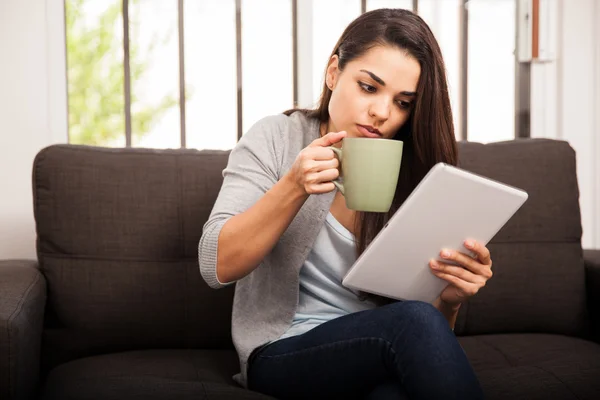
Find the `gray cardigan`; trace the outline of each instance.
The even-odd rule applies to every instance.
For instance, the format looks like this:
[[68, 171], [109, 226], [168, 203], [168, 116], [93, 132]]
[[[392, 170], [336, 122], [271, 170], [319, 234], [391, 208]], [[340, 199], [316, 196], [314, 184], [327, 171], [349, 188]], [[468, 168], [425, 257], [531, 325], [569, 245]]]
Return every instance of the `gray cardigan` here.
[[[253, 272], [236, 283], [232, 317], [232, 336], [240, 361], [241, 373], [234, 378], [242, 385], [247, 386], [247, 360], [252, 351], [257, 347], [280, 337], [290, 326], [298, 304], [299, 284], [299, 272], [323, 224], [336, 192], [331, 193], [310, 196], [273, 249]], [[295, 112], [291, 116], [279, 115], [267, 117], [256, 123], [241, 139], [232, 151], [226, 168], [223, 172], [224, 181], [210, 216], [203, 229], [203, 234], [199, 243], [199, 261], [201, 274], [206, 282], [213, 288], [223, 287], [216, 277], [216, 267], [219, 232], [229, 218], [245, 211], [264, 195], [291, 167], [300, 151], [319, 136], [319, 122], [315, 119], [309, 119], [300, 112]]]

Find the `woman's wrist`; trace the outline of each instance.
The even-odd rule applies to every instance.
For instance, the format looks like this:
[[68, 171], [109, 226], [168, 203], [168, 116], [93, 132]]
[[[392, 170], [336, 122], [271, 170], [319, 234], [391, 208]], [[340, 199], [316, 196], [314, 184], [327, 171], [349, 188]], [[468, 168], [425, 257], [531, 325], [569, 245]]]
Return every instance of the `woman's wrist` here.
[[445, 308], [445, 309], [449, 311], [458, 312], [462, 304], [463, 303], [449, 303], [445, 301], [440, 299], [441, 306]]
[[304, 188], [297, 182], [294, 176], [292, 171], [287, 172], [282, 178], [280, 182], [283, 182], [288, 189], [287, 189], [294, 198], [305, 199], [310, 196], [306, 192]]
[[439, 296], [433, 304], [447, 320], [451, 329], [454, 330], [454, 328], [460, 307], [462, 303], [452, 304], [446, 302], [442, 300]]

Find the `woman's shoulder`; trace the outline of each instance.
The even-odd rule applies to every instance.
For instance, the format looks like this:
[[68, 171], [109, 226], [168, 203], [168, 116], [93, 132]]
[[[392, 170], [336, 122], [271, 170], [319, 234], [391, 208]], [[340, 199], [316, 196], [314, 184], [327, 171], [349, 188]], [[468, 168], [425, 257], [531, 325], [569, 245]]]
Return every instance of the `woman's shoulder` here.
[[293, 110], [289, 112], [288, 122], [290, 125], [290, 129], [294, 130], [295, 135], [311, 141], [319, 137], [319, 123], [318, 119], [310, 115], [310, 110]]
[[298, 110], [290, 113], [283, 113], [266, 116], [255, 122], [252, 126], [242, 138], [248, 140], [264, 140], [283, 143], [296, 142], [301, 145], [308, 141], [308, 143], [318, 137], [318, 120], [309, 116], [303, 111]]

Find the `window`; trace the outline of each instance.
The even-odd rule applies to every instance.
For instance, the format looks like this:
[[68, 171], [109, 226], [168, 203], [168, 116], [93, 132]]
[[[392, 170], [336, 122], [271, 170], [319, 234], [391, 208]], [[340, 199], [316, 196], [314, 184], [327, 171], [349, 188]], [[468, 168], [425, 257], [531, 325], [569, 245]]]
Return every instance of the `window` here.
[[125, 146], [124, 83], [124, 72], [122, 47], [123, 37], [121, 6], [120, 1], [94, 0], [67, 0], [65, 6], [66, 37], [67, 43], [67, 71], [69, 126], [69, 138], [71, 143], [110, 146]]
[[129, 10], [131, 88], [131, 113], [132, 147], [175, 148], [180, 146], [179, 79], [178, 52], [178, 9], [176, 1], [153, 0], [130, 1]]
[[313, 62], [312, 83], [312, 91], [315, 105], [324, 86], [324, 77], [329, 57], [331, 52], [346, 26], [353, 20], [361, 14], [361, 2], [358, 0], [330, 0], [326, 1], [314, 1], [312, 13], [312, 58]]
[[469, 25], [468, 70], [468, 139], [472, 141], [488, 142], [515, 139], [515, 58], [514, 51], [516, 43], [516, 0], [471, 0], [468, 4]]
[[185, 82], [188, 91], [186, 101], [186, 146], [193, 148], [229, 149], [233, 147], [237, 140], [237, 117], [236, 44], [236, 5], [235, 0], [210, 1], [186, 0], [184, 4], [185, 70]]
[[[234, 147], [239, 133], [244, 132], [260, 118], [293, 107], [292, 62], [292, 0], [215, 1], [211, 0], [192, 1], [128, 0], [66, 0], [69, 103], [69, 134], [71, 143], [111, 146], [125, 146], [127, 134], [126, 95], [130, 96], [131, 146], [175, 149], [184, 141], [187, 147], [225, 149]], [[185, 121], [180, 106], [180, 65], [183, 61], [185, 80]], [[129, 56], [129, 90], [126, 80], [126, 64], [123, 53]], [[236, 29], [241, 25], [240, 50], [236, 46]], [[124, 32], [129, 35], [129, 52], [124, 51]], [[183, 34], [183, 54], [179, 53], [180, 27]], [[242, 126], [238, 126], [237, 109], [241, 109]], [[236, 22], [236, 11], [242, 19]], [[179, 23], [180, 12], [183, 17], [181, 27]], [[238, 108], [238, 92], [242, 97]], [[244, 84], [238, 88], [238, 79]], [[179, 134], [185, 128], [185, 137]]]
[[411, 10], [413, 10], [413, 0], [368, 0], [366, 3], [366, 11], [382, 8], [401, 8]]
[[418, 10], [419, 14], [431, 28], [440, 46], [445, 63], [447, 75], [449, 95], [453, 112], [453, 116], [455, 127], [455, 133], [458, 138], [462, 138], [461, 113], [460, 90], [461, 92], [461, 59], [460, 61], [461, 49], [460, 24], [462, 9], [462, 0], [420, 0], [418, 4]]
[[256, 121], [268, 115], [280, 113], [285, 110], [293, 107], [293, 73], [292, 7], [291, 0], [247, 0], [242, 2], [242, 61], [243, 125], [242, 132], [246, 132]]
[[70, 143], [91, 145], [166, 148], [189, 147], [193, 148], [231, 149], [244, 132], [260, 118], [292, 108], [300, 90], [303, 98], [301, 106], [315, 106], [322, 88], [324, 73], [330, 52], [346, 26], [362, 12], [379, 8], [416, 8], [435, 34], [445, 58], [457, 137], [486, 142], [514, 138], [515, 76], [514, 46], [515, 40], [516, 0], [331, 0], [325, 1], [277, 0], [65, 0]]

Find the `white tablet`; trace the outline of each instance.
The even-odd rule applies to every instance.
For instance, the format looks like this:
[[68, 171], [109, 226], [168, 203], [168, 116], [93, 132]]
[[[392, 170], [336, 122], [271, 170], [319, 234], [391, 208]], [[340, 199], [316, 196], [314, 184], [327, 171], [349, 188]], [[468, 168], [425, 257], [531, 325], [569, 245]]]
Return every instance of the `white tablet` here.
[[448, 283], [432, 274], [429, 265], [431, 258], [440, 260], [439, 253], [444, 248], [453, 249], [472, 255], [462, 244], [469, 237], [486, 245], [516, 212], [528, 198], [528, 194], [524, 191], [489, 179], [443, 163], [438, 163], [431, 169], [349, 270], [341, 283], [346, 287], [399, 300], [418, 300], [432, 303]]

